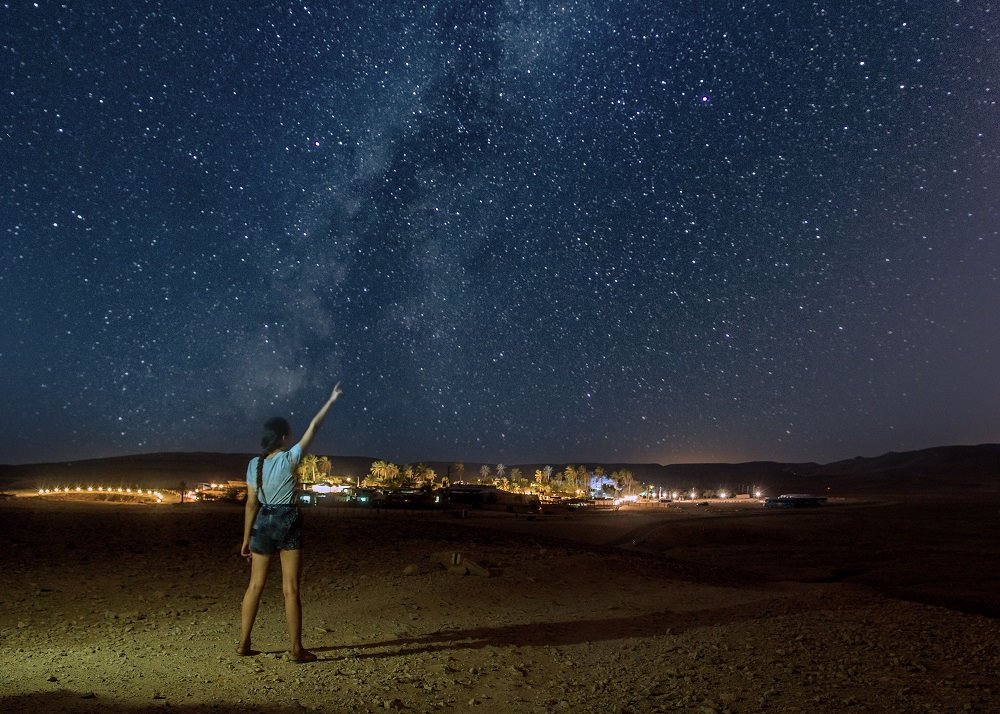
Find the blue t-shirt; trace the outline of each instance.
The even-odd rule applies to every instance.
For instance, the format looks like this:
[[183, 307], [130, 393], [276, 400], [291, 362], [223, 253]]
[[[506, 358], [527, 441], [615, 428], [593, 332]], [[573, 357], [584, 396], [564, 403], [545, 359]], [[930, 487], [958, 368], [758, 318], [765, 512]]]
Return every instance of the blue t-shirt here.
[[[262, 479], [263, 493], [257, 493], [258, 499], [262, 505], [289, 505], [294, 503], [296, 483], [295, 470], [302, 458], [302, 449], [300, 444], [295, 444], [290, 450], [277, 452], [264, 460]], [[256, 490], [257, 482], [257, 467], [260, 457], [255, 457], [249, 462], [247, 470], [247, 480], [248, 488]]]

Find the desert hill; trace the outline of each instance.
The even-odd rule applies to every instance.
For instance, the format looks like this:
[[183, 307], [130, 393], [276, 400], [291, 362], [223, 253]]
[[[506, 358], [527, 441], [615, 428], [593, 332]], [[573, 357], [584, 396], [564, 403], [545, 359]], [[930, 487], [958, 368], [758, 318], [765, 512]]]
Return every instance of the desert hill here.
[[[891, 452], [875, 457], [858, 457], [826, 464], [761, 461], [738, 463], [669, 464], [587, 463], [591, 469], [599, 465], [608, 473], [624, 469], [631, 471], [637, 481], [673, 489], [745, 489], [762, 485], [768, 492], [807, 491], [846, 493], [859, 492], [890, 492], [896, 489], [919, 490], [961, 487], [966, 490], [1000, 488], [1000, 444], [981, 444], [937, 447], [907, 452]], [[81, 482], [126, 483], [162, 488], [177, 488], [182, 481], [187, 484], [242, 479], [250, 454], [200, 453], [156, 453], [65, 462], [18, 465], [0, 465], [0, 488], [34, 488], [54, 483]], [[330, 456], [334, 474], [357, 478], [366, 474], [375, 456]], [[559, 473], [565, 464], [509, 464], [507, 473], [518, 467], [527, 478], [548, 465]], [[476, 480], [483, 463], [465, 462], [466, 480]], [[453, 467], [449, 462], [427, 462], [441, 475], [449, 474]]]
[[828, 464], [817, 469], [817, 473], [847, 475], [937, 475], [943, 473], [966, 475], [973, 477], [985, 472], [996, 474], [1000, 466], [1000, 444], [983, 444], [975, 446], [946, 446], [906, 452], [890, 452], [878, 457], [870, 458], [858, 457]]

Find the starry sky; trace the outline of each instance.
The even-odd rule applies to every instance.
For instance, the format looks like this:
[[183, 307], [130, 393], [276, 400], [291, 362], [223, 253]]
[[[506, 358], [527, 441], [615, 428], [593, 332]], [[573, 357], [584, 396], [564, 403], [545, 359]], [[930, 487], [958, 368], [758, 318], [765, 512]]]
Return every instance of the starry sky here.
[[155, 0], [64, 2], [0, 3], [0, 260], [0, 462], [21, 463], [164, 451], [255, 452], [263, 419], [283, 413], [301, 430], [338, 378], [345, 390], [313, 448], [320, 453], [416, 461], [554, 462], [823, 461], [946, 444], [1000, 441], [1000, 207], [1000, 13], [987, 2], [739, 2], [646, 0], [309, 2]]

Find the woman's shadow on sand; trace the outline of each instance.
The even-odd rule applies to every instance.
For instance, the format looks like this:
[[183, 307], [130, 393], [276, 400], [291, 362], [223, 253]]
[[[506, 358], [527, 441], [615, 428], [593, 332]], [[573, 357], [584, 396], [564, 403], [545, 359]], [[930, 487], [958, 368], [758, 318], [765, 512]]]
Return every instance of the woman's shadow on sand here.
[[334, 656], [319, 657], [321, 662], [368, 659], [379, 659], [424, 653], [490, 647], [518, 647], [571, 645], [638, 637], [658, 637], [679, 634], [692, 629], [757, 620], [814, 610], [816, 603], [805, 603], [789, 597], [775, 600], [688, 612], [663, 611], [632, 616], [552, 622], [536, 622], [492, 627], [488, 626], [445, 630], [437, 632], [372, 642], [310, 648], [315, 653], [330, 653]]

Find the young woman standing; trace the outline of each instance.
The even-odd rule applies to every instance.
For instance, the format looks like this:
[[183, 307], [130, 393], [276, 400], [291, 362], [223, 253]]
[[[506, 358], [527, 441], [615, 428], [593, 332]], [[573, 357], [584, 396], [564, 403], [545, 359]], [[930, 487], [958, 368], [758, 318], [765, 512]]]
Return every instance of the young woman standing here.
[[247, 472], [248, 495], [246, 503], [241, 555], [251, 561], [250, 582], [242, 601], [240, 641], [236, 652], [241, 655], [258, 654], [251, 647], [251, 635], [272, 556], [277, 552], [280, 558], [285, 612], [291, 645], [289, 659], [296, 662], [316, 661], [316, 655], [305, 649], [301, 639], [301, 603], [299, 591], [302, 567], [301, 550], [301, 514], [296, 503], [297, 481], [295, 470], [333, 404], [343, 392], [338, 381], [326, 402], [315, 415], [299, 441], [293, 445], [290, 426], [284, 418], [276, 417], [266, 421], [261, 442], [262, 454], [249, 462]]

